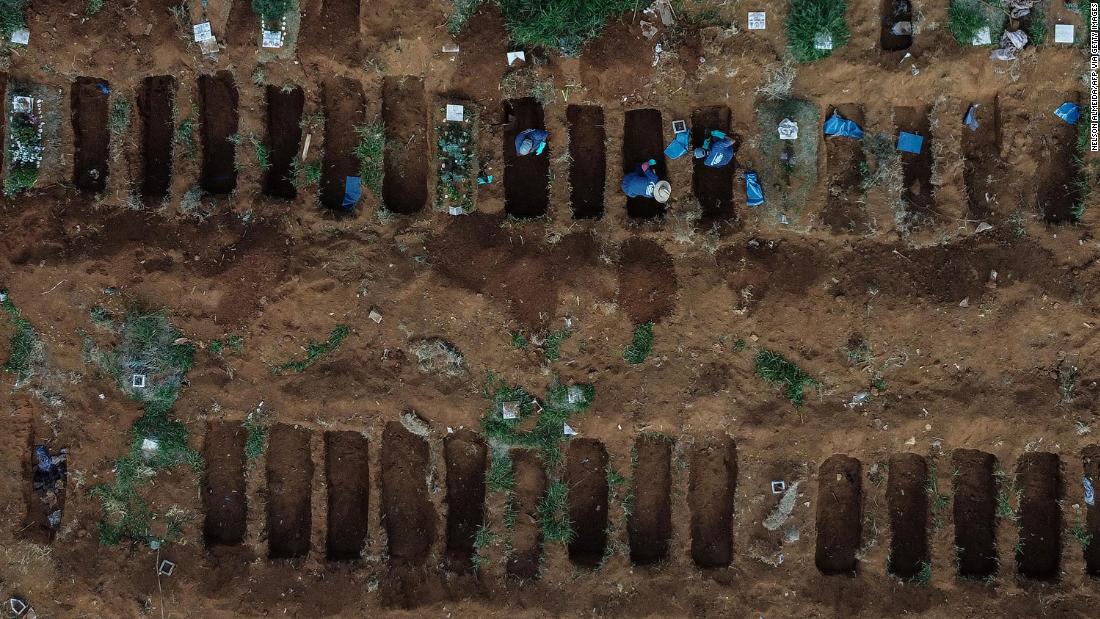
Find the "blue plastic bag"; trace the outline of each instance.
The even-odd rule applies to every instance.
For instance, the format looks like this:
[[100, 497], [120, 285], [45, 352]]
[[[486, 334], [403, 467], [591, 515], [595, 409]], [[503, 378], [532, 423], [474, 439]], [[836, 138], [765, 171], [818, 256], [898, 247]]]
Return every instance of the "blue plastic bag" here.
[[1088, 476], [1083, 477], [1084, 495], [1084, 500], [1087, 505], [1092, 506], [1095, 504], [1095, 499], [1094, 490], [1092, 482]]
[[972, 131], [977, 131], [979, 124], [976, 118], [976, 113], [977, 105], [972, 103], [969, 107], [964, 119], [964, 125]]
[[843, 137], [855, 139], [862, 139], [863, 133], [858, 124], [851, 120], [843, 118], [838, 112], [834, 110], [833, 115], [825, 122], [823, 130], [826, 136], [830, 136]]
[[922, 135], [905, 132], [899, 132], [897, 146], [897, 150], [915, 154], [920, 154], [923, 144], [924, 137]]
[[751, 170], [745, 172], [745, 185], [747, 204], [750, 208], [758, 206], [764, 203], [764, 196], [762, 188], [758, 180], [757, 173]]
[[1078, 122], [1080, 114], [1079, 107], [1076, 103], [1068, 102], [1064, 102], [1055, 110], [1054, 114], [1069, 124], [1073, 125]]
[[690, 139], [687, 132], [682, 132], [676, 134], [673, 140], [664, 151], [665, 155], [670, 159], [675, 160], [689, 152], [690, 146]]
[[342, 206], [343, 210], [352, 210], [360, 199], [361, 193], [361, 179], [357, 176], [347, 176], [345, 182], [345, 191]]

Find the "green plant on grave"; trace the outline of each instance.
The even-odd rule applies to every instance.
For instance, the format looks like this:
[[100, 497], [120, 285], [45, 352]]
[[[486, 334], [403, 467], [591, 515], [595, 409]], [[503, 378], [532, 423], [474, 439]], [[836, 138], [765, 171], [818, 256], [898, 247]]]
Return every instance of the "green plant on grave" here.
[[5, 291], [0, 306], [8, 317], [13, 332], [9, 341], [10, 345], [8, 358], [3, 367], [5, 371], [15, 374], [17, 384], [23, 383], [31, 376], [35, 359], [41, 356], [42, 346], [40, 341], [31, 324], [14, 304], [10, 296]]
[[87, 0], [85, 12], [88, 17], [91, 17], [97, 14], [104, 6], [105, 0]]
[[476, 154], [472, 128], [473, 120], [469, 118], [461, 122], [445, 122], [437, 127], [437, 150], [439, 161], [437, 177], [437, 206], [442, 210], [458, 208], [465, 212], [472, 212], [474, 205], [474, 165]]
[[556, 361], [560, 359], [561, 355], [560, 351], [561, 345], [573, 335], [573, 330], [567, 326], [557, 331], [550, 332], [547, 336], [544, 345], [544, 356], [547, 361]]
[[278, 23], [289, 11], [293, 4], [293, 0], [252, 0], [251, 4], [253, 12], [263, 18], [267, 23]]
[[653, 322], [648, 322], [634, 327], [632, 343], [625, 348], [623, 356], [629, 365], [636, 365], [642, 363], [652, 351], [653, 341]]
[[[551, 383], [544, 398], [539, 399], [521, 387], [511, 386], [495, 377], [490, 371], [485, 386], [485, 395], [491, 402], [491, 407], [481, 418], [482, 433], [499, 448], [523, 447], [536, 450], [549, 471], [562, 461], [561, 443], [567, 438], [562, 434], [564, 426], [574, 415], [585, 411], [590, 405], [594, 396], [593, 386], [586, 384], [563, 385], [556, 380]], [[517, 415], [516, 419], [505, 419], [503, 414], [506, 404], [515, 407]], [[528, 429], [521, 429], [531, 418], [535, 419], [534, 425]]]
[[537, 506], [537, 513], [544, 540], [549, 543], [570, 543], [573, 539], [574, 533], [568, 511], [568, 487], [562, 480], [556, 480], [550, 483], [544, 496]]
[[260, 406], [247, 415], [242, 425], [246, 432], [245, 449], [245, 456], [250, 462], [262, 454], [266, 447], [271, 423], [267, 414]]
[[321, 358], [338, 349], [350, 332], [349, 328], [345, 325], [337, 325], [331, 332], [328, 339], [322, 342], [316, 342], [310, 341], [307, 346], [306, 355], [304, 359], [291, 360], [277, 366], [272, 370], [277, 374], [285, 373], [289, 371], [300, 373], [315, 363]]
[[355, 154], [359, 161], [360, 167], [360, 177], [363, 185], [370, 189], [376, 195], [381, 196], [384, 171], [384, 151], [385, 147], [384, 126], [380, 123], [358, 126], [355, 130], [360, 140], [355, 150]]
[[[797, 62], [811, 62], [830, 56], [834, 50], [847, 44], [851, 35], [844, 18], [846, 9], [846, 0], [790, 0], [786, 23], [789, 50]], [[821, 34], [828, 34], [832, 41], [832, 49], [815, 49], [815, 39]]]
[[803, 406], [806, 388], [818, 388], [819, 384], [811, 376], [777, 353], [767, 349], [761, 349], [755, 359], [755, 366], [757, 375], [766, 381], [783, 387], [786, 397], [797, 406]]
[[495, 0], [501, 10], [511, 41], [518, 46], [556, 48], [566, 55], [577, 55], [585, 42], [600, 35], [609, 17], [639, 8], [637, 0]]
[[190, 114], [188, 116], [180, 120], [176, 128], [174, 139], [176, 143], [182, 147], [185, 155], [190, 161], [196, 161], [198, 153], [197, 143], [194, 134], [194, 119]]
[[0, 35], [2, 35], [4, 40], [9, 40], [12, 33], [17, 30], [26, 28], [25, 8], [30, 0], [0, 0]]

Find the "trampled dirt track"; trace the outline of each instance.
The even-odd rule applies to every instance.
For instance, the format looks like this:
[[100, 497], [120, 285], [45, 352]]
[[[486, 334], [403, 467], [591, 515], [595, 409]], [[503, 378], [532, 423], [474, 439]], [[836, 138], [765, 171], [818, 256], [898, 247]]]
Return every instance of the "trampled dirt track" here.
[[[218, 616], [432, 614], [487, 617], [599, 614], [617, 616], [1089, 616], [1096, 606], [1096, 543], [1082, 549], [1079, 529], [1097, 534], [1100, 511], [1085, 504], [1081, 477], [1096, 474], [1097, 328], [1100, 294], [1094, 205], [1080, 224], [1046, 225], [1051, 200], [1066, 220], [1071, 136], [1051, 112], [1070, 92], [1080, 95], [1081, 51], [1051, 44], [1024, 51], [1018, 63], [993, 64], [986, 49], [959, 48], [947, 33], [944, 4], [918, 4], [911, 62], [880, 53], [883, 2], [850, 2], [851, 43], [823, 62], [799, 67], [793, 90], [826, 113], [833, 104], [872, 132], [894, 137], [896, 107], [925, 108], [933, 151], [915, 180], [936, 211], [903, 236], [894, 208], [904, 197], [877, 186], [861, 191], [860, 149], [818, 148], [819, 181], [805, 203], [779, 217], [780, 195], [750, 212], [739, 173], [731, 181], [740, 229], [722, 218], [698, 226], [692, 162], [657, 158], [675, 188], [665, 217], [634, 222], [618, 187], [623, 169], [627, 113], [656, 110], [648, 151], [671, 138], [670, 122], [711, 106], [728, 106], [731, 130], [744, 136], [737, 168], [760, 162], [755, 88], [784, 51], [785, 1], [764, 0], [768, 30], [746, 31], [744, 5], [717, 7], [735, 29], [712, 26], [667, 38], [658, 66], [636, 15], [625, 13], [575, 59], [549, 53], [527, 69], [554, 85], [542, 111], [550, 136], [547, 215], [520, 223], [505, 216], [504, 32], [496, 10], [484, 8], [461, 35], [459, 57], [443, 52], [448, 2], [305, 0], [296, 58], [259, 64], [246, 13], [215, 0], [206, 8], [216, 35], [230, 43], [214, 60], [201, 58], [160, 2], [112, 3], [82, 24], [84, 1], [70, 0], [61, 11], [31, 3], [32, 46], [11, 58], [7, 76], [70, 93], [78, 76], [109, 81], [111, 94], [138, 102], [100, 198], [68, 188], [77, 172], [72, 109], [60, 109], [59, 168], [47, 169], [38, 188], [0, 207], [0, 283], [43, 339], [48, 368], [19, 388], [5, 372], [0, 400], [13, 438], [0, 453], [5, 508], [0, 529], [0, 594], [24, 596], [42, 616]], [[212, 470], [158, 474], [148, 505], [160, 515], [175, 507], [189, 514], [181, 542], [161, 548], [178, 570], [158, 583], [146, 544], [100, 545], [100, 505], [89, 489], [111, 479], [141, 408], [83, 359], [81, 330], [101, 335], [88, 313], [98, 305], [120, 313], [133, 301], [164, 309], [199, 350], [175, 411]], [[550, 482], [537, 453], [514, 450], [515, 504], [486, 489], [483, 522], [494, 535], [476, 569], [459, 555], [477, 539], [477, 506], [462, 504], [478, 454], [448, 455], [491, 407], [481, 391], [487, 371], [541, 395], [552, 378], [595, 385], [593, 406], [570, 422], [627, 482], [608, 503], [605, 552], [591, 569], [600, 535], [585, 535], [582, 552], [541, 540], [539, 504]], [[434, 209], [437, 106], [428, 103], [425, 122], [427, 206], [411, 217], [379, 216], [379, 199], [365, 191], [357, 213], [337, 218], [317, 202], [339, 200], [346, 175], [357, 171], [355, 125], [382, 120], [385, 78], [423, 78], [426, 102], [460, 96], [479, 112], [478, 151], [497, 178], [477, 189], [477, 214], [455, 218]], [[324, 192], [305, 184], [292, 199], [267, 197], [251, 143], [225, 149], [225, 132], [254, 133], [285, 156], [302, 153], [292, 136], [268, 136], [267, 88], [302, 87], [304, 118], [324, 113], [330, 127], [313, 126], [309, 162], [322, 162]], [[907, 452], [925, 458], [949, 504], [927, 501], [928, 583], [891, 575], [891, 458]], [[569, 110], [573, 104], [599, 107], [605, 147], [602, 219], [574, 220]], [[29, 497], [30, 444], [70, 448], [70, 474], [62, 527], [48, 546]], [[820, 381], [800, 408], [754, 374], [753, 357], [762, 347], [780, 352]], [[198, 80], [226, 70], [237, 90], [237, 128], [211, 131]], [[465, 355], [466, 372], [456, 377], [422, 371], [413, 341], [440, 336]], [[277, 423], [264, 455], [244, 462], [237, 424], [262, 401]], [[300, 374], [273, 375], [271, 366], [299, 356], [340, 322], [352, 327], [344, 346]], [[199, 212], [181, 208], [212, 150], [220, 172], [237, 177], [231, 194], [203, 197]], [[996, 98], [998, 143], [963, 139], [963, 104]], [[634, 325], [654, 321], [654, 354], [635, 367], [621, 359]], [[768, 484], [778, 477], [797, 487], [789, 516], [774, 531], [768, 518], [783, 502]], [[573, 326], [558, 361], [547, 361], [537, 344], [569, 317]], [[957, 577], [956, 538], [958, 530], [975, 543], [975, 578]], [[994, 469], [954, 476], [960, 447]], [[214, 354], [209, 343], [232, 333], [244, 338], [240, 353]], [[427, 420], [427, 437], [410, 434], [399, 423], [409, 409]], [[1071, 399], [1059, 387], [1059, 368], [1079, 368]], [[1083, 23], [1059, 3], [1048, 11], [1049, 23]], [[1010, 485], [1011, 516], [988, 508]], [[177, 128], [194, 119], [194, 158]], [[637, 449], [635, 443], [655, 433], [670, 441]], [[578, 503], [577, 514], [603, 511], [598, 500]], [[132, 211], [131, 192], [149, 197], [144, 211]], [[512, 347], [513, 330], [529, 337], [526, 350]], [[585, 489], [601, 486], [594, 471], [584, 470]], [[13, 330], [0, 325], [0, 357]], [[994, 230], [975, 234], [978, 213]], [[354, 436], [338, 451], [330, 436]]]

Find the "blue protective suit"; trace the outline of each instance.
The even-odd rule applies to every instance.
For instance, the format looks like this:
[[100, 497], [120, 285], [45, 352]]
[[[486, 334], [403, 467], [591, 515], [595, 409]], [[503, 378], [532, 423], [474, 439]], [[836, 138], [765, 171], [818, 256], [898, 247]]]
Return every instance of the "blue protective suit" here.
[[520, 146], [525, 139], [531, 139], [533, 143], [533, 148], [532, 153], [539, 156], [544, 150], [546, 146], [546, 142], [549, 132], [545, 130], [532, 128], [520, 132], [515, 139], [515, 146], [517, 154], [520, 153]]
[[640, 165], [635, 171], [628, 174], [624, 177], [621, 187], [624, 193], [629, 197], [645, 197], [652, 198], [655, 185], [659, 180], [657, 175], [651, 166], [644, 170]]
[[705, 146], [707, 152], [702, 162], [708, 167], [719, 168], [728, 165], [733, 161], [735, 152], [734, 147], [734, 142], [729, 137], [719, 139], [715, 138], [708, 139], [709, 147]]

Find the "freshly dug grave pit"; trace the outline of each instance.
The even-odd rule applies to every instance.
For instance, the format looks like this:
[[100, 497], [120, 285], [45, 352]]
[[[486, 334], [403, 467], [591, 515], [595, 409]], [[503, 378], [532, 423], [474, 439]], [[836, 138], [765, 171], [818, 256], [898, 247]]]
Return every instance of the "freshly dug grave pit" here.
[[320, 186], [320, 198], [323, 206], [330, 209], [341, 209], [344, 197], [346, 177], [360, 175], [359, 164], [355, 152], [359, 139], [355, 129], [364, 124], [364, 97], [360, 84], [347, 78], [335, 77], [323, 85], [323, 103], [325, 118], [322, 171]]
[[78, 77], [72, 86], [71, 95], [72, 122], [75, 146], [74, 159], [74, 183], [79, 190], [90, 193], [100, 193], [105, 189], [108, 172], [109, 141], [110, 137], [108, 127], [109, 105], [109, 88], [106, 81], [89, 77]]
[[675, 268], [672, 258], [660, 245], [648, 239], [633, 236], [621, 245], [618, 266], [618, 304], [635, 325], [650, 322], [655, 322], [668, 315], [675, 309], [678, 287]]
[[588, 568], [596, 568], [603, 559], [607, 541], [608, 505], [608, 486], [606, 469], [608, 461], [607, 451], [602, 443], [594, 439], [574, 439], [569, 445], [566, 464], [565, 480], [569, 487], [568, 500], [569, 519], [573, 524], [574, 537], [568, 546], [569, 559], [576, 565]]
[[602, 107], [590, 105], [570, 105], [567, 109], [567, 119], [569, 123], [570, 183], [570, 195], [573, 217], [577, 219], [598, 218], [602, 217], [604, 210], [604, 191], [606, 179], [606, 162], [604, 113]]
[[953, 471], [958, 471], [953, 477], [953, 502], [954, 534], [958, 574], [963, 577], [980, 579], [998, 573], [998, 560], [996, 548], [996, 527], [997, 483], [995, 478], [996, 458], [991, 454], [971, 449], [956, 449], [952, 455]]
[[635, 442], [636, 462], [632, 475], [634, 506], [628, 517], [628, 531], [631, 562], [637, 565], [652, 565], [668, 559], [671, 532], [671, 440], [642, 434]]
[[[50, 513], [61, 512], [62, 522], [66, 499], [66, 481], [57, 482], [50, 488], [34, 489], [35, 481], [34, 477], [37, 466], [37, 461], [34, 449], [36, 444], [33, 433], [27, 433], [26, 453], [31, 456], [24, 460], [23, 470], [24, 478], [23, 483], [26, 511], [26, 520], [17, 533], [19, 537], [34, 544], [47, 545], [52, 543], [57, 535], [60, 527], [50, 526]], [[50, 456], [58, 456], [57, 450], [51, 449]], [[72, 462], [68, 461], [65, 466], [71, 471]]]
[[861, 544], [862, 522], [862, 469], [860, 461], [842, 454], [835, 454], [824, 461], [819, 468], [816, 517], [817, 536], [816, 540], [815, 563], [819, 571], [825, 574], [853, 574], [858, 568], [857, 553]]
[[311, 547], [311, 505], [313, 466], [310, 450], [310, 434], [308, 430], [279, 423], [271, 429], [267, 451], [267, 527], [269, 558], [276, 560], [299, 558], [307, 555]]
[[1044, 452], [1031, 452], [1022, 455], [1017, 464], [1017, 485], [1022, 493], [1019, 508], [1019, 542], [1016, 553], [1017, 567], [1020, 575], [1037, 580], [1053, 580], [1058, 577], [1061, 554], [1062, 515], [1058, 501], [1061, 497], [1062, 482], [1060, 461], [1057, 454]]
[[517, 153], [515, 141], [518, 134], [527, 129], [545, 129], [543, 107], [533, 97], [504, 101], [505, 127], [503, 141], [505, 199], [505, 210], [507, 214], [521, 218], [533, 218], [546, 214], [549, 206], [549, 160], [553, 145], [552, 141], [548, 142], [546, 149], [541, 155], [530, 154], [522, 157]]
[[447, 494], [447, 523], [446, 556], [448, 565], [453, 569], [461, 571], [471, 571], [477, 531], [484, 522], [485, 515], [484, 502], [486, 489], [485, 478], [488, 452], [484, 441], [475, 433], [469, 430], [461, 429], [447, 436], [444, 445], [446, 464]]
[[930, 128], [930, 106], [921, 106], [917, 107], [894, 107], [894, 116], [897, 130], [919, 135], [924, 138], [920, 154], [900, 152], [903, 171], [904, 188], [902, 197], [905, 203], [907, 219], [918, 221], [932, 218], [936, 215], [933, 187], [931, 182], [933, 165], [932, 146], [932, 136]]
[[891, 530], [891, 539], [888, 571], [892, 574], [906, 579], [915, 577], [929, 561], [928, 528], [928, 495], [927, 488], [929, 469], [925, 458], [912, 452], [892, 455], [888, 464], [887, 499]]
[[548, 484], [546, 474], [536, 453], [529, 450], [516, 449], [511, 452], [515, 484], [512, 499], [512, 507], [516, 515], [512, 532], [512, 549], [507, 561], [506, 570], [508, 575], [525, 580], [536, 579], [539, 574], [543, 539], [539, 521], [538, 506], [546, 492]]
[[427, 482], [430, 465], [429, 445], [423, 438], [408, 431], [399, 421], [388, 422], [383, 433], [381, 498], [383, 511], [382, 522], [387, 533], [389, 558], [392, 563], [421, 566], [427, 559], [436, 536], [434, 507], [428, 494]]
[[691, 513], [691, 553], [694, 563], [701, 568], [723, 568], [731, 565], [733, 552], [733, 515], [737, 476], [737, 454], [733, 440], [727, 436], [702, 441], [691, 455], [688, 500]]
[[422, 78], [409, 76], [387, 77], [383, 80], [383, 112], [385, 142], [382, 193], [383, 202], [387, 209], [400, 214], [413, 214], [423, 209], [427, 201], [428, 146], [427, 137], [428, 116], [426, 106], [424, 82]]
[[326, 474], [328, 485], [327, 535], [326, 547], [328, 559], [334, 561], [352, 561], [358, 559], [368, 534], [369, 496], [369, 454], [367, 438], [357, 431], [328, 431], [324, 436], [326, 455]]
[[900, 22], [907, 22], [912, 24], [912, 13], [911, 0], [882, 0], [882, 21], [880, 42], [883, 52], [901, 51], [909, 49], [913, 42], [913, 34], [893, 34], [893, 27]]
[[200, 185], [204, 191], [213, 194], [228, 194], [235, 190], [237, 177], [235, 162], [235, 145], [228, 140], [238, 132], [238, 93], [230, 71], [220, 71], [213, 75], [206, 74], [199, 77], [199, 96], [201, 108], [201, 132], [203, 159]]
[[[736, 159], [724, 167], [714, 168], [706, 166], [703, 159], [693, 159], [693, 191], [702, 209], [702, 220], [706, 222], [729, 219], [734, 216], [733, 201], [733, 180], [737, 165]], [[714, 129], [728, 134], [730, 130], [730, 109], [725, 106], [712, 106], [696, 110], [692, 115], [692, 147], [701, 147]]]
[[241, 544], [246, 533], [248, 502], [245, 477], [245, 444], [247, 433], [240, 422], [209, 422], [206, 429], [203, 457], [205, 462], [203, 488], [203, 504], [205, 515], [203, 531], [206, 547]]
[[302, 130], [300, 124], [304, 103], [304, 92], [299, 86], [289, 90], [269, 84], [266, 89], [267, 117], [267, 145], [270, 166], [265, 175], [264, 193], [270, 196], [291, 200], [296, 197], [297, 192], [293, 177], [293, 161], [298, 152], [302, 136]]
[[142, 126], [142, 196], [152, 200], [162, 199], [168, 195], [171, 183], [173, 138], [174, 132], [173, 101], [177, 87], [175, 79], [171, 76], [152, 76], [144, 79], [137, 98]]
[[[1076, 181], [1079, 172], [1075, 157], [1078, 135], [1078, 125], [1071, 125], [1044, 109], [1041, 113], [1041, 120], [1033, 130], [1035, 135], [1046, 136], [1042, 141], [1042, 152], [1035, 154], [1038, 165], [1037, 179], [1038, 189], [1037, 200], [1047, 222], [1057, 224], [1074, 222], [1074, 206], [1082, 198]], [[1068, 93], [1058, 98], [1060, 101], [1077, 103], [1080, 98], [1079, 93]]]
[[[862, 175], [861, 170], [867, 163], [861, 140], [827, 135], [824, 140], [826, 146], [827, 180], [826, 204], [823, 214], [823, 221], [835, 234], [846, 233], [863, 234], [870, 231], [870, 219], [863, 203]], [[861, 104], [842, 104], [829, 107], [826, 120], [835, 112], [863, 127], [864, 123], [864, 110]]]
[[[664, 152], [663, 126], [661, 112], [655, 109], [627, 110], [625, 115], [623, 145], [623, 175], [633, 172], [642, 163], [652, 159], [657, 162], [654, 170], [660, 180], [667, 180], [668, 176]], [[643, 197], [627, 198], [627, 213], [630, 218], [647, 219], [663, 216], [665, 212], [665, 205], [651, 198]], [[677, 188], [673, 187], [673, 194], [676, 195]]]
[[[975, 119], [980, 124], [975, 132], [964, 126], [962, 130], [962, 147], [964, 163], [964, 181], [967, 193], [968, 215], [970, 219], [983, 220], [991, 215], [998, 188], [1002, 184], [1003, 166], [1000, 154], [1001, 142], [1001, 120], [998, 97], [976, 101]], [[970, 103], [964, 103], [961, 112], [964, 119]]]
[[[1086, 529], [1092, 540], [1084, 550], [1084, 556], [1086, 563], [1086, 574], [1095, 577], [1100, 576], [1100, 506], [1094, 501], [1094, 505], [1086, 505]], [[1100, 445], [1094, 445], [1085, 446], [1081, 453], [1084, 475], [1092, 482], [1094, 490], [1100, 490]]]

